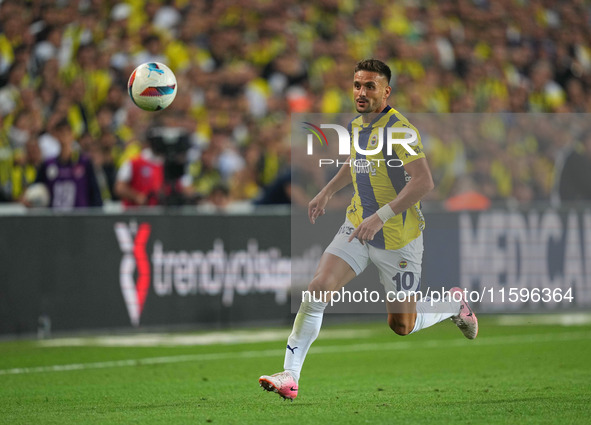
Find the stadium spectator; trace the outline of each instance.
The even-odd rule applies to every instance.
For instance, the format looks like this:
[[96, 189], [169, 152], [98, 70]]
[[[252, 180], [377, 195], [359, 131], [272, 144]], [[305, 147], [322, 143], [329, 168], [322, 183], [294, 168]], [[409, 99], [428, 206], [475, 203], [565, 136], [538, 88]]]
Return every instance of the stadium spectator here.
[[269, 185], [263, 189], [262, 197], [256, 201], [257, 204], [262, 205], [290, 204], [292, 201], [292, 190], [293, 186], [292, 181], [292, 174], [290, 169], [284, 173], [279, 175], [278, 178]]
[[75, 141], [73, 132], [69, 123], [64, 119], [55, 125], [55, 134], [60, 146], [60, 151], [57, 157], [44, 161], [37, 172], [36, 182], [46, 184], [50, 194], [50, 205], [53, 209], [62, 210], [69, 210], [80, 207], [96, 207], [102, 205], [102, 200], [92, 163], [89, 157], [74, 148]]
[[145, 36], [142, 42], [144, 49], [135, 54], [134, 59], [134, 65], [137, 66], [143, 63], [148, 62], [158, 62], [162, 63], [167, 62], [167, 58], [162, 54], [162, 43], [161, 39], [157, 34], [153, 33]]
[[87, 133], [83, 136], [88, 139], [89, 143], [83, 150], [88, 153], [92, 160], [97, 178], [98, 183], [103, 201], [117, 199], [115, 192], [115, 186], [117, 171], [114, 155], [117, 150], [115, 146], [117, 143], [117, 139], [113, 133], [104, 132], [96, 139]]
[[128, 207], [161, 205], [163, 203], [164, 191], [164, 159], [156, 155], [147, 142], [142, 148], [139, 154], [123, 163], [118, 171], [114, 188], [114, 192], [118, 198], [122, 200], [124, 205]]
[[11, 194], [10, 198], [14, 201], [21, 201], [22, 197], [28, 186], [35, 182], [37, 174], [37, 169], [41, 166], [42, 160], [40, 149], [35, 139], [29, 139], [25, 145], [24, 149], [15, 151], [14, 154], [11, 175], [11, 181], [10, 185], [11, 189]]
[[[124, 146], [115, 145], [114, 160], [117, 167], [137, 148], [125, 154], [131, 140], [141, 137], [147, 114], [137, 110], [124, 93], [128, 76], [138, 62], [157, 60], [171, 65], [182, 88], [170, 109], [158, 113], [177, 126], [182, 121], [202, 150], [221, 127], [229, 135], [233, 151], [247, 152], [250, 144], [266, 145], [258, 151], [260, 168], [256, 180], [259, 190], [272, 182], [289, 160], [287, 150], [274, 148], [288, 137], [289, 127], [272, 128], [293, 112], [348, 112], [350, 81], [349, 66], [363, 56], [385, 60], [392, 68], [397, 107], [404, 112], [448, 113], [480, 112], [589, 112], [591, 105], [588, 94], [591, 88], [591, 38], [589, 9], [582, 2], [456, 2], [399, 4], [385, 10], [378, 2], [321, 2], [253, 1], [246, 5], [229, 0], [187, 2], [119, 2], [107, 7], [99, 2], [56, 2], [4, 0], [0, 5], [0, 112], [3, 134], [9, 134], [20, 113], [36, 115], [34, 133], [44, 134], [39, 141], [45, 159], [58, 154], [57, 142], [49, 136], [55, 123], [66, 116], [78, 137], [87, 132], [97, 139], [103, 132], [97, 116], [104, 106], [112, 111], [112, 131]], [[433, 175], [445, 176], [444, 186], [433, 196], [444, 201], [456, 180], [466, 173], [474, 177], [477, 142], [463, 140], [465, 157], [453, 162], [466, 166], [462, 172], [443, 161], [433, 165]], [[549, 200], [549, 190], [543, 175], [552, 176], [557, 152], [541, 143], [527, 155], [537, 157], [528, 168], [535, 167], [536, 177], [524, 180], [535, 183], [534, 200]], [[501, 150], [488, 153], [496, 173], [494, 177], [500, 201], [509, 200], [522, 176], [502, 177], [499, 165]], [[273, 142], [268, 142], [267, 129], [273, 128]]]
[[214, 213], [224, 213], [228, 211], [232, 203], [232, 199], [230, 190], [226, 184], [221, 183], [213, 187], [207, 198], [199, 202], [197, 209], [199, 212]]
[[190, 176], [190, 189], [192, 197], [199, 201], [208, 198], [214, 188], [224, 183], [224, 180], [220, 170], [217, 167], [217, 163], [219, 159], [219, 152], [217, 149], [209, 147], [202, 152], [200, 158], [192, 164], [191, 164], [189, 172]]
[[587, 131], [584, 135], [579, 145], [578, 143], [565, 160], [559, 182], [559, 192], [561, 201], [566, 202], [583, 201], [587, 201], [591, 200], [591, 131]]
[[7, 72], [7, 80], [5, 85], [0, 90], [0, 115], [9, 115], [10, 113], [14, 112], [17, 107], [20, 100], [20, 89], [23, 82], [27, 77], [26, 68], [26, 64], [22, 62], [14, 62]]
[[477, 187], [470, 177], [465, 176], [456, 182], [456, 187], [449, 198], [444, 202], [445, 209], [449, 211], [476, 211], [489, 209], [491, 205], [490, 199], [478, 191]]

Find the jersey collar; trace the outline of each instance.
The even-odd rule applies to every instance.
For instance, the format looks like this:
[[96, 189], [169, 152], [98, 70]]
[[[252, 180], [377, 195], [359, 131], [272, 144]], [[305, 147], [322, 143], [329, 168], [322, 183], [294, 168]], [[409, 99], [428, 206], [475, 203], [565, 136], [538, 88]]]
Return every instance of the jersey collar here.
[[384, 115], [388, 113], [392, 108], [391, 106], [387, 105], [386, 106], [380, 113], [379, 112], [372, 122], [365, 124], [363, 122], [362, 115], [360, 115], [356, 118], [360, 119], [360, 123], [359, 126], [363, 129], [369, 129], [373, 127], [376, 123], [378, 121], [384, 117]]

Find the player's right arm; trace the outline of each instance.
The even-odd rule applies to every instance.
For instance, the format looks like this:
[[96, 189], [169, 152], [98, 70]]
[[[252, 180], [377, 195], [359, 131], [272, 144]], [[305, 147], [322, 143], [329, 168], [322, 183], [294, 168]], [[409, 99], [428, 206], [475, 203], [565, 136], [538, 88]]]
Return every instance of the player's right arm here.
[[350, 156], [338, 172], [324, 187], [310, 202], [308, 205], [308, 213], [310, 221], [313, 225], [318, 217], [325, 214], [325, 207], [334, 194], [351, 183], [352, 183], [352, 179], [350, 169]]

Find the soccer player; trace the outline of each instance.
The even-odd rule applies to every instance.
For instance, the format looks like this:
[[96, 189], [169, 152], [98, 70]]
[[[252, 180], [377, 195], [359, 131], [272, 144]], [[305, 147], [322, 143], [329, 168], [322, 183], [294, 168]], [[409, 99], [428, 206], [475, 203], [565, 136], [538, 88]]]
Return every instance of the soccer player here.
[[[288, 338], [283, 371], [270, 376], [264, 375], [259, 378], [259, 383], [265, 390], [275, 392], [285, 399], [295, 399], [298, 393], [298, 381], [307, 352], [319, 333], [325, 308], [330, 299], [322, 295], [333, 291], [338, 291], [366, 268], [370, 261], [378, 267], [381, 282], [389, 293], [418, 291], [422, 263], [424, 219], [420, 209], [420, 201], [434, 186], [418, 132], [407, 119], [389, 105], [391, 70], [383, 62], [373, 59], [358, 62], [354, 71], [353, 91], [356, 110], [361, 114], [348, 125], [351, 134], [359, 128], [359, 148], [369, 150], [377, 146], [378, 132], [391, 127], [413, 129], [417, 134], [417, 142], [411, 146], [416, 155], [410, 154], [402, 144], [395, 144], [389, 157], [385, 142], [381, 152], [366, 157], [352, 149], [350, 158], [334, 177], [310, 202], [308, 208], [309, 221], [313, 224], [324, 213], [326, 205], [336, 192], [352, 183], [354, 187], [354, 195], [348, 208], [345, 222], [322, 256], [313, 279], [308, 288], [313, 297], [304, 297], [295, 320], [292, 332]], [[446, 297], [437, 302], [406, 297], [402, 302], [387, 302], [388, 323], [391, 329], [398, 335], [408, 335], [447, 319], [451, 318], [467, 338], [474, 339], [478, 331], [478, 323], [460, 288], [452, 288]], [[403, 167], [375, 166], [376, 160], [400, 160]]]

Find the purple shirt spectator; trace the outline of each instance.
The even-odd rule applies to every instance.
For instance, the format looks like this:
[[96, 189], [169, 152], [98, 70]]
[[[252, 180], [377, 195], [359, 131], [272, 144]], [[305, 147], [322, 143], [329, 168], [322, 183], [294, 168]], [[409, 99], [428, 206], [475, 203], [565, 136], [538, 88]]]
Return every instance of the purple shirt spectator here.
[[96, 179], [92, 163], [88, 157], [84, 155], [73, 154], [70, 160], [64, 162], [57, 157], [43, 162], [38, 171], [37, 182], [45, 183], [50, 193], [50, 206], [55, 209], [64, 210], [70, 210], [74, 208], [101, 206], [102, 202], [99, 188]]

